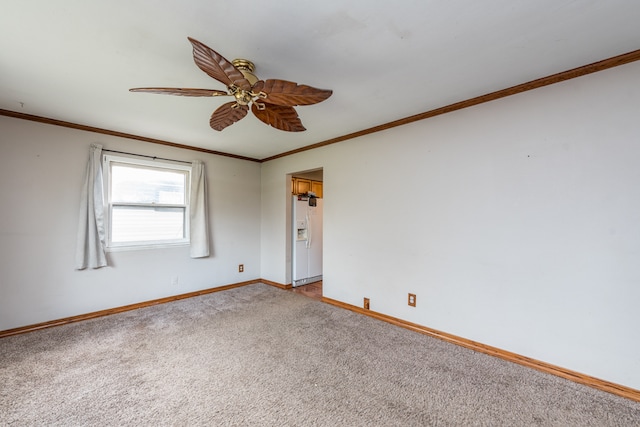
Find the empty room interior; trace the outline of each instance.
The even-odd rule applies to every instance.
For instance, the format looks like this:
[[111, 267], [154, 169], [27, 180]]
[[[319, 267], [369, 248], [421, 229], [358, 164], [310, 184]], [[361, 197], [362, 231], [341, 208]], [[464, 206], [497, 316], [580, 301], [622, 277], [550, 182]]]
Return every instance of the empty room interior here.
[[[240, 337], [254, 328], [281, 338], [306, 333], [328, 346], [361, 329], [361, 323], [349, 330], [348, 320], [390, 329], [388, 356], [420, 368], [421, 375], [401, 374], [393, 381], [411, 388], [412, 414], [401, 425], [475, 425], [471, 412], [451, 417], [429, 406], [430, 390], [421, 380], [431, 363], [421, 341], [410, 348], [404, 340], [434, 340], [454, 349], [561, 381], [572, 396], [594, 393], [626, 408], [628, 425], [640, 424], [640, 153], [640, 3], [629, 1], [410, 1], [217, 1], [28, 1], [9, 0], [0, 15], [0, 367], [0, 413], [12, 425], [90, 425], [89, 409], [73, 414], [73, 399], [29, 419], [26, 395], [38, 395], [40, 380], [27, 383], [41, 366], [24, 364], [30, 352], [44, 360], [65, 346], [38, 347], [46, 337], [83, 344], [94, 338], [108, 348], [105, 328], [92, 335], [87, 328], [144, 315], [148, 334], [175, 326], [146, 310], [190, 311], [175, 304], [210, 304], [211, 312], [194, 314], [182, 340], [204, 327], [197, 324], [202, 315]], [[271, 388], [241, 376], [218, 388], [220, 399], [193, 392], [198, 405], [187, 411], [189, 399], [161, 424], [222, 425], [235, 404], [247, 418], [226, 420], [231, 425], [390, 425], [381, 406], [364, 411], [366, 397], [323, 402], [341, 387], [334, 383], [322, 394], [324, 363], [314, 389], [287, 390], [319, 418], [293, 421], [285, 403], [281, 412], [265, 414], [261, 401], [235, 395], [245, 386], [267, 399]], [[276, 349], [253, 337], [264, 349], [275, 373], [300, 345]], [[550, 404], [522, 424], [559, 425]], [[117, 418], [128, 410], [112, 410], [104, 424], [147, 424], [158, 419]], [[252, 347], [241, 339], [226, 346], [226, 362]], [[132, 386], [121, 397], [146, 408]], [[142, 330], [124, 326], [118, 340], [130, 333], [143, 343]], [[510, 424], [500, 413], [487, 410], [497, 426]], [[307, 364], [288, 362], [292, 379]], [[375, 347], [378, 336], [352, 338]], [[473, 368], [458, 362], [459, 375], [472, 375]], [[217, 328], [205, 341], [223, 342]], [[226, 319], [242, 305], [242, 320]], [[139, 345], [137, 358], [156, 348]], [[299, 347], [306, 356], [321, 350], [317, 348]], [[259, 326], [246, 326], [254, 312]]]

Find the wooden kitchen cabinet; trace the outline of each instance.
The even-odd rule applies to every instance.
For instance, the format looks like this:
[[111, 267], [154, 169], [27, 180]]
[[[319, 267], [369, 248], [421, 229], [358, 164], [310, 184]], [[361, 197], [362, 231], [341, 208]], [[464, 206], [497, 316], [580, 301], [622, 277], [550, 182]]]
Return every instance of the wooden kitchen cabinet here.
[[315, 181], [307, 179], [294, 177], [292, 180], [292, 194], [296, 195], [299, 194], [305, 194], [310, 191], [315, 193], [318, 198], [322, 198], [323, 190], [323, 183], [320, 181]]
[[311, 191], [315, 193], [315, 194], [318, 198], [322, 198], [323, 196], [323, 182], [319, 181], [311, 181]]

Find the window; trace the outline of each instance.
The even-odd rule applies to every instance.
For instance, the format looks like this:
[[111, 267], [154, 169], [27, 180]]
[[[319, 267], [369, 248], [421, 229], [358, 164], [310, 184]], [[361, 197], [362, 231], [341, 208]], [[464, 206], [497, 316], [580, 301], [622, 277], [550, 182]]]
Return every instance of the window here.
[[189, 201], [190, 165], [181, 165], [156, 161], [147, 161], [124, 157], [104, 155], [104, 167], [107, 203], [105, 213], [107, 248], [153, 247], [189, 244]]

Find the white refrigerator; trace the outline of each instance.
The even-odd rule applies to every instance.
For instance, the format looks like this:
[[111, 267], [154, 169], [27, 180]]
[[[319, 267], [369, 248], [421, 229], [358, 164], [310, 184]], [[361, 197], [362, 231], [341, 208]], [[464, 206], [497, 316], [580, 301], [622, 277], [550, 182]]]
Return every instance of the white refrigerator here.
[[292, 234], [292, 284], [294, 287], [304, 285], [322, 280], [322, 199], [303, 196], [293, 196], [292, 207], [292, 223], [293, 227]]

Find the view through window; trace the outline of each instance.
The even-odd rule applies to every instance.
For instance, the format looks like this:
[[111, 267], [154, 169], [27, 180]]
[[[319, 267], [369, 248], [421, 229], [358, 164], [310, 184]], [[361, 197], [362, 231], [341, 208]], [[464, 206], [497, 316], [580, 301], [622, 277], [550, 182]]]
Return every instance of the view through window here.
[[113, 156], [105, 156], [105, 165], [107, 189], [107, 247], [123, 247], [180, 244], [189, 243], [189, 202], [189, 184], [190, 166], [155, 161], [151, 162]]

